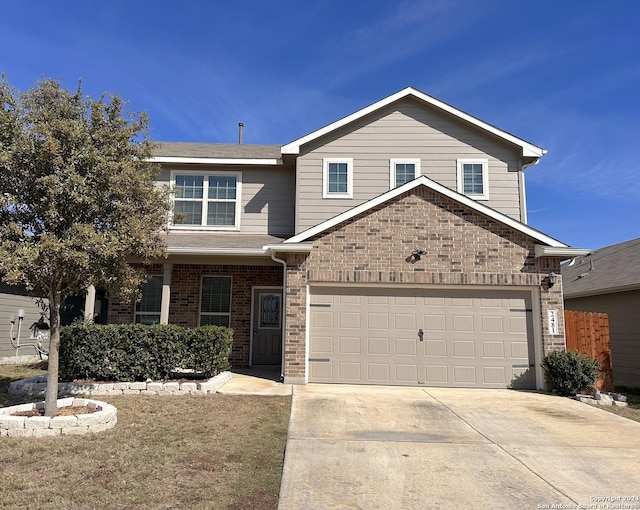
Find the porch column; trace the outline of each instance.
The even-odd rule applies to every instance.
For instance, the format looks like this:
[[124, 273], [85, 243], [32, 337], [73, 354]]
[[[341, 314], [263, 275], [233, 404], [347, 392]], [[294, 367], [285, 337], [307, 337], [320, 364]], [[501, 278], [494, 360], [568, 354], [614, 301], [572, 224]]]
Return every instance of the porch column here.
[[93, 322], [94, 318], [95, 310], [95, 303], [96, 291], [95, 286], [91, 285], [86, 288], [84, 311], [84, 319]]
[[170, 297], [170, 286], [172, 271], [172, 264], [167, 262], [163, 263], [163, 282], [161, 303], [160, 324], [168, 324], [169, 319]]

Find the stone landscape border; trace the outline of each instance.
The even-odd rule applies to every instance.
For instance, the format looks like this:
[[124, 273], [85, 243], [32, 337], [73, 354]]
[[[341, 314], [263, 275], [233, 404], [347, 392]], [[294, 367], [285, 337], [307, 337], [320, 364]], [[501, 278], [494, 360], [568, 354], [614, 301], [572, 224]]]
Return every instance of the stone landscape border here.
[[57, 400], [58, 408], [74, 406], [97, 409], [92, 413], [52, 417], [44, 416], [12, 416], [11, 413], [44, 409], [44, 402], [21, 404], [8, 407], [0, 408], [0, 436], [17, 437], [46, 437], [70, 435], [81, 435], [104, 431], [114, 427], [117, 422], [117, 409], [113, 406], [104, 402], [89, 399], [69, 397]]
[[[204, 395], [216, 393], [222, 386], [231, 380], [231, 372], [223, 372], [203, 382], [195, 381], [187, 381], [181, 382], [177, 381], [119, 382], [104, 383], [98, 382], [59, 382], [59, 395], [76, 395], [101, 396], [129, 394], [136, 395], [157, 395], [161, 396], [176, 395], [187, 395], [191, 394]], [[47, 375], [39, 375], [10, 383], [8, 392], [11, 394], [45, 395]]]

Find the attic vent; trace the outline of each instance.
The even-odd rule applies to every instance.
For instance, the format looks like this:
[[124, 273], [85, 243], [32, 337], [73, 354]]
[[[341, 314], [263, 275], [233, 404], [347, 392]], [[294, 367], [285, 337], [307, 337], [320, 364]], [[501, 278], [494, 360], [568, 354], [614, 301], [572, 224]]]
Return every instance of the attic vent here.
[[238, 135], [238, 144], [242, 144], [243, 142], [243, 133], [244, 123], [240, 122], [238, 124], [238, 130], [239, 128]]

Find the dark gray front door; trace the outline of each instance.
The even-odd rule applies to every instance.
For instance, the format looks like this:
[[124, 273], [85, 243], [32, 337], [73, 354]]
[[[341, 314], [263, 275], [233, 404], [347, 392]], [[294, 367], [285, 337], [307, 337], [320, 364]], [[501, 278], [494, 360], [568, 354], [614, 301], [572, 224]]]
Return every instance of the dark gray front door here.
[[253, 288], [253, 316], [252, 365], [280, 365], [282, 352], [282, 288]]

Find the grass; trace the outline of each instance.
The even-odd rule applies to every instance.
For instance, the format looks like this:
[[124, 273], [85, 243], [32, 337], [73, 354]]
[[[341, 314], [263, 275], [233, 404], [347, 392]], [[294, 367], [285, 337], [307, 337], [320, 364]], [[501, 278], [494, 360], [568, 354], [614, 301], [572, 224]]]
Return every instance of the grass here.
[[598, 406], [599, 408], [634, 421], [640, 422], [640, 389], [638, 388], [633, 389], [629, 388], [624, 388], [616, 388], [616, 392], [620, 393], [627, 396], [627, 401], [628, 405], [626, 407], [612, 406]]
[[[0, 438], [0, 470], [2, 477], [0, 488], [0, 508], [63, 508], [71, 510], [90, 509], [252, 509], [261, 510], [276, 509], [277, 505], [290, 407], [290, 397], [227, 396], [218, 394], [207, 396], [164, 397], [128, 395], [98, 398], [118, 407], [118, 425], [107, 432], [76, 437], [26, 439], [18, 438]], [[0, 366], [0, 405], [4, 406], [27, 401], [25, 397], [7, 395], [8, 383], [14, 380], [39, 373], [37, 369], [11, 366]]]

